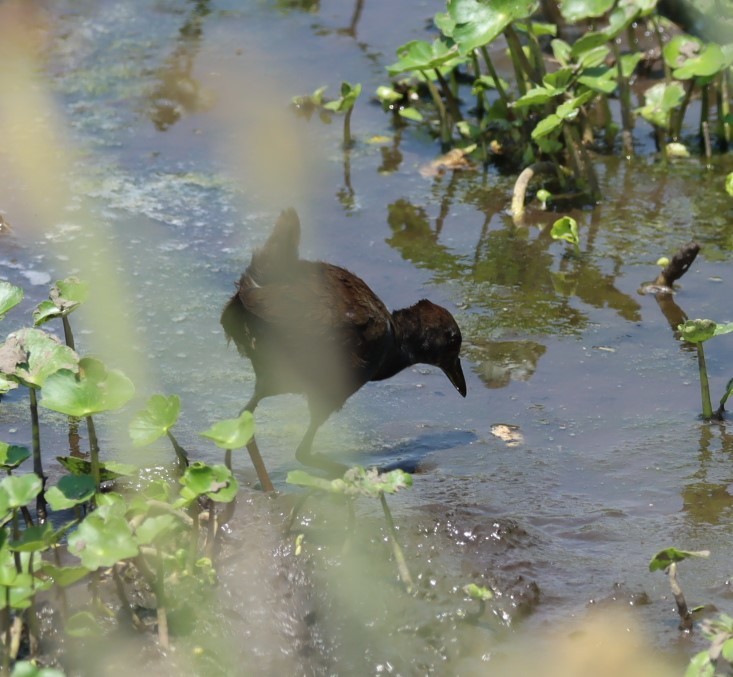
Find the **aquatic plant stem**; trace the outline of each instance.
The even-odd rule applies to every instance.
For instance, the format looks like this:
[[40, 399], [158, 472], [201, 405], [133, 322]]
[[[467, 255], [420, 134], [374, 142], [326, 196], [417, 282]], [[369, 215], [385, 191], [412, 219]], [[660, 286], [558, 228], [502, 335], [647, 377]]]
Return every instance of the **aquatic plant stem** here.
[[95, 482], [96, 490], [99, 493], [100, 483], [99, 450], [98, 440], [95, 427], [92, 416], [87, 416], [85, 417], [89, 439], [90, 451], [91, 473]]
[[353, 145], [353, 139], [351, 133], [351, 118], [354, 107], [352, 106], [344, 113], [343, 138], [343, 149], [350, 149]]
[[486, 46], [481, 46], [479, 49], [489, 72], [494, 81], [495, 86], [498, 94], [506, 106], [509, 106], [510, 102], [509, 98], [494, 67]]
[[729, 72], [727, 68], [720, 75], [720, 85], [718, 88], [718, 124], [721, 128], [720, 135], [727, 151], [731, 138], [731, 125], [729, 121], [730, 107], [730, 100], [729, 91], [730, 87]]
[[47, 515], [45, 498], [43, 489], [45, 486], [46, 478], [43, 472], [40, 441], [40, 432], [36, 391], [33, 387], [29, 388], [32, 431], [33, 463], [34, 473], [41, 479], [42, 485], [42, 489], [38, 496], [36, 501], [37, 507], [38, 519], [40, 523], [45, 523]]
[[157, 568], [155, 578], [155, 583], [154, 592], [156, 599], [157, 615], [158, 637], [160, 646], [166, 651], [170, 647], [168, 625], [167, 608], [164, 584], [165, 578], [165, 572], [163, 558], [158, 547], [156, 547], [156, 560]]
[[514, 186], [511, 204], [511, 215], [515, 225], [522, 225], [525, 212], [525, 198], [527, 189], [530, 182], [533, 177], [538, 174], [554, 174], [556, 168], [552, 162], [539, 162], [531, 165], [522, 171], [516, 181]]
[[177, 440], [171, 432], [167, 429], [166, 433], [173, 446], [175, 452], [178, 460], [179, 465], [179, 469], [183, 471], [188, 467], [189, 463], [188, 455], [185, 449], [179, 444]]
[[62, 321], [66, 345], [73, 350], [75, 350], [75, 343], [73, 333], [67, 316], [63, 314]]
[[[529, 80], [535, 84], [539, 85], [541, 81], [537, 71], [530, 63], [525, 53], [518, 36], [511, 23], [504, 31], [504, 35], [507, 40], [512, 56], [512, 60], [516, 59], [520, 72], [524, 72]], [[525, 89], [521, 94], [526, 94], [526, 81], [522, 78]]]
[[274, 487], [271, 481], [258, 448], [254, 435], [247, 444], [247, 449], [261, 484], [263, 491], [268, 492], [274, 492]]
[[[476, 118], [480, 121], [484, 116], [486, 108], [485, 96], [482, 88], [478, 86], [476, 96]], [[474, 82], [480, 77], [481, 73], [477, 52], [475, 49], [471, 53], [471, 60], [474, 73]]]
[[421, 71], [425, 78], [426, 84], [437, 109], [439, 114], [440, 124], [440, 135], [442, 150], [445, 151], [449, 149], [451, 133], [448, 125], [447, 114], [444, 104], [437, 89], [425, 72]]
[[700, 377], [701, 394], [703, 411], [702, 415], [705, 420], [711, 419], [713, 414], [709, 388], [709, 383], [704, 354], [704, 351], [702, 342], [697, 342], [696, 344]]
[[631, 93], [628, 80], [624, 75], [623, 71], [620, 48], [615, 40], [611, 40], [610, 44], [613, 51], [617, 66], [618, 75], [619, 97], [621, 106], [622, 128], [622, 139], [624, 154], [628, 157], [633, 157], [633, 139], [632, 135], [633, 125], [633, 119], [631, 103]]
[[682, 590], [677, 577], [677, 565], [673, 561], [666, 570], [677, 607], [678, 613], [681, 619], [680, 629], [688, 631], [692, 628], [692, 618]]
[[396, 528], [390, 511], [388, 507], [383, 491], [380, 495], [380, 500], [387, 524], [388, 528], [390, 541], [397, 565], [400, 578], [405, 586], [408, 593], [411, 594], [414, 590], [414, 584], [410, 573], [402, 550], [397, 539]]
[[452, 117], [451, 122], [460, 121], [463, 119], [458, 102], [449, 84], [440, 72], [440, 71], [437, 67], [434, 71], [443, 92]]

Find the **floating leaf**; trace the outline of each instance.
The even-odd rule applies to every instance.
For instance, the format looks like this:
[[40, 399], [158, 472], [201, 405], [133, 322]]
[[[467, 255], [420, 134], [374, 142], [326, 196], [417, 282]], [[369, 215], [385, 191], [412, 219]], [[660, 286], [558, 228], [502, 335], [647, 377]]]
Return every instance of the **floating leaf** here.
[[399, 469], [380, 474], [375, 468], [368, 470], [360, 466], [355, 466], [346, 471], [343, 478], [329, 480], [311, 475], [304, 471], [298, 470], [289, 472], [286, 479], [288, 483], [320, 490], [330, 493], [352, 496], [361, 495], [372, 497], [377, 497], [383, 493], [391, 494], [412, 485], [412, 476]]
[[179, 481], [184, 486], [181, 490], [181, 500], [175, 504], [175, 508], [188, 504], [200, 496], [205, 494], [214, 501], [223, 502], [230, 502], [235, 496], [238, 489], [238, 483], [228, 468], [223, 465], [210, 466], [201, 462], [194, 462], [187, 469]]
[[180, 398], [176, 395], [167, 396], [156, 394], [149, 399], [144, 410], [140, 411], [132, 420], [129, 427], [130, 436], [134, 446], [138, 447], [150, 444], [167, 433], [170, 428], [176, 423], [180, 412]]
[[217, 422], [206, 431], [199, 433], [202, 436], [212, 440], [219, 448], [231, 450], [243, 447], [250, 441], [254, 433], [254, 420], [252, 414], [245, 410], [237, 419], [228, 419]]
[[2, 319], [8, 311], [18, 304], [24, 298], [24, 293], [23, 289], [12, 284], [6, 281], [0, 281], [0, 319]]
[[131, 381], [120, 370], [108, 370], [100, 361], [93, 358], [83, 358], [79, 363], [79, 379], [71, 371], [65, 370], [59, 371], [48, 378], [42, 390], [41, 406], [72, 416], [83, 417], [104, 411], [118, 409], [128, 402], [134, 395], [135, 390]]
[[723, 324], [717, 323], [715, 327], [714, 334], [716, 336], [727, 334], [733, 332], [733, 323], [727, 323]]
[[708, 557], [710, 552], [706, 550], [700, 551], [686, 551], [671, 547], [660, 551], [654, 556], [650, 562], [649, 567], [649, 571], [663, 570], [667, 568], [670, 564], [682, 561], [690, 557]]
[[69, 536], [68, 543], [70, 552], [80, 558], [82, 565], [91, 570], [95, 570], [101, 567], [109, 567], [122, 560], [136, 556], [138, 552], [138, 547], [134, 540], [130, 525], [125, 518], [114, 514], [104, 517], [96, 511], [87, 516], [79, 525], [76, 531]]
[[62, 369], [76, 372], [79, 359], [75, 352], [60, 342], [58, 338], [38, 329], [26, 328], [10, 334], [0, 348], [0, 372], [12, 378], [29, 387], [42, 387], [49, 376]]
[[63, 476], [60, 480], [57, 485], [50, 488], [45, 492], [45, 497], [53, 511], [68, 509], [74, 506], [90, 500], [96, 491], [96, 486], [93, 478], [88, 474]]
[[4, 470], [12, 470], [16, 468], [31, 456], [30, 450], [25, 447], [16, 445], [11, 445], [4, 442], [0, 442], [0, 468]]

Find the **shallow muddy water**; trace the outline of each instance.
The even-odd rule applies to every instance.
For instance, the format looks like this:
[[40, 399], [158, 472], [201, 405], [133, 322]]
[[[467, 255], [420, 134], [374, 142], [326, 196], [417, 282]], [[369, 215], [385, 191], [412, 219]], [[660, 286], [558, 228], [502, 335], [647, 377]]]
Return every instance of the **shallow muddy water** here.
[[[388, 381], [367, 385], [324, 425], [316, 440], [319, 450], [364, 465], [410, 462], [418, 467], [413, 488], [390, 499], [411, 567], [426, 594], [415, 600], [401, 592], [381, 527], [379, 505], [357, 504], [360, 534], [346, 556], [341, 553], [342, 508], [308, 504], [291, 535], [280, 537], [289, 497], [270, 500], [245, 486], [228, 547], [218, 629], [224, 665], [246, 666], [245, 674], [494, 674], [498, 654], [546, 629], [570, 628], [591, 609], [619, 603], [661, 652], [679, 654], [680, 665], [702, 645], [700, 638], [682, 639], [665, 575], [648, 572], [648, 561], [661, 548], [710, 549], [711, 558], [683, 563], [680, 576], [689, 601], [733, 613], [730, 573], [733, 502], [733, 437], [728, 423], [702, 424], [696, 355], [678, 342], [654, 298], [638, 290], [657, 275], [656, 260], [695, 238], [703, 249], [674, 296], [686, 315], [731, 322], [732, 203], [722, 187], [732, 161], [680, 160], [665, 168], [654, 153], [649, 127], [636, 124], [637, 158], [596, 157], [604, 199], [597, 207], [571, 212], [581, 227], [581, 257], [537, 228], [516, 229], [507, 214], [514, 179], [491, 168], [426, 178], [419, 170], [440, 153], [435, 141], [410, 128], [396, 132], [372, 97], [399, 45], [428, 35], [435, 3], [364, 0], [363, 5], [340, 2], [68, 2], [45, 0], [41, 74], [35, 91], [48, 91], [53, 108], [13, 129], [31, 156], [37, 125], [53, 124], [65, 157], [62, 203], [28, 176], [16, 154], [0, 165], [0, 211], [13, 230], [0, 233], [0, 277], [26, 288], [26, 300], [3, 321], [6, 332], [24, 324], [52, 281], [79, 272], [99, 295], [73, 316], [80, 345], [132, 376], [141, 401], [154, 392], [177, 393], [183, 400], [178, 436], [193, 456], [218, 462], [220, 453], [196, 435], [216, 420], [236, 414], [253, 389], [252, 367], [227, 346], [217, 318], [254, 246], [262, 242], [281, 208], [296, 207], [304, 227], [302, 255], [343, 265], [363, 277], [392, 309], [427, 297], [452, 309], [463, 331], [468, 397], [462, 400], [438, 370], [417, 366]], [[308, 418], [304, 402], [294, 396], [263, 401], [256, 414], [259, 444], [276, 485], [282, 492]], [[357, 144], [348, 157], [340, 150], [341, 120], [302, 119], [288, 109], [290, 99], [327, 84], [334, 97], [342, 80], [364, 85], [351, 122]], [[111, 418], [100, 423], [108, 454], [143, 465], [169, 462], [169, 448], [133, 450]], [[733, 340], [723, 336], [705, 345], [714, 401], [732, 375]], [[0, 440], [29, 443], [24, 397], [14, 393], [1, 403]], [[471, 605], [460, 589], [470, 581], [494, 586], [498, 598], [477, 623], [465, 622]], [[43, 413], [59, 452], [65, 443], [64, 418]], [[494, 424], [516, 425], [522, 439], [514, 446], [491, 434]], [[244, 454], [235, 460], [240, 477], [252, 487], [255, 477]], [[529, 209], [529, 223], [550, 224], [558, 215]], [[305, 533], [304, 555], [294, 555], [294, 533]]]

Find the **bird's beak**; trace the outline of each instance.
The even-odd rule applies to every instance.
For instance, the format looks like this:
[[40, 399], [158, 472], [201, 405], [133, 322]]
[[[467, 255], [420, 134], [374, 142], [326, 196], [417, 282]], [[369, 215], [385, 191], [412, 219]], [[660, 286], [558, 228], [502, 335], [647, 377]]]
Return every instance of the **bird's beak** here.
[[467, 391], [466, 383], [460, 360], [457, 356], [455, 360], [446, 365], [441, 365], [441, 368], [457, 391], [464, 397], [466, 397]]

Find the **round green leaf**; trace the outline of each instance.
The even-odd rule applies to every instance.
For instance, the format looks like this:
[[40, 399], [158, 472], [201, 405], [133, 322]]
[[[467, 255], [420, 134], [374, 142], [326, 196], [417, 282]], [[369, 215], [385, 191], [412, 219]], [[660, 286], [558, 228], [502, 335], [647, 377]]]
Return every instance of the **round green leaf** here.
[[169, 534], [180, 527], [181, 523], [173, 515], [167, 514], [146, 518], [136, 530], [135, 536], [139, 545], [150, 545], [157, 539]]
[[549, 134], [560, 127], [562, 123], [562, 119], [554, 113], [547, 116], [538, 122], [531, 134], [532, 139], [538, 139], [548, 135]]
[[554, 222], [551, 231], [551, 237], [554, 239], [562, 239], [574, 245], [578, 245], [580, 241], [577, 221], [571, 217], [566, 216], [559, 219]]
[[53, 580], [54, 583], [62, 587], [66, 587], [75, 583], [84, 578], [90, 572], [86, 567], [80, 566], [58, 567], [45, 561], [41, 568], [42, 572]]
[[42, 486], [42, 480], [32, 472], [26, 475], [16, 475], [5, 477], [0, 483], [0, 489], [7, 495], [9, 508], [18, 508], [26, 505], [32, 501], [40, 493]]
[[447, 13], [454, 24], [451, 37], [458, 45], [462, 54], [467, 54], [479, 47], [489, 44], [515, 20], [528, 18], [538, 9], [539, 3], [535, 0], [492, 0], [488, 2], [477, 0], [448, 0]]
[[79, 358], [77, 354], [59, 341], [59, 339], [39, 329], [26, 328], [10, 334], [0, 349], [0, 372], [19, 381], [29, 387], [42, 387], [49, 376], [61, 370], [77, 371]]
[[9, 391], [18, 387], [17, 381], [11, 380], [7, 378], [4, 374], [0, 373], [0, 395], [9, 392]]
[[709, 557], [709, 551], [686, 551], [671, 547], [660, 551], [654, 556], [650, 562], [649, 567], [649, 571], [664, 570], [672, 563], [680, 562], [690, 557]]
[[330, 493], [354, 496], [360, 495], [364, 496], [375, 497], [385, 493], [392, 494], [404, 488], [412, 486], [412, 475], [399, 469], [380, 474], [376, 469], [367, 470], [360, 466], [355, 466], [346, 471], [342, 478], [330, 480], [314, 476], [304, 471], [298, 470], [289, 472], [286, 479], [288, 483], [320, 490]]
[[176, 423], [180, 412], [180, 398], [174, 394], [168, 397], [162, 395], [153, 395], [148, 401], [145, 409], [139, 412], [130, 423], [129, 430], [133, 445], [137, 447], [148, 445], [167, 433], [170, 428]]
[[701, 343], [710, 339], [715, 335], [716, 325], [715, 321], [704, 319], [697, 319], [693, 320], [688, 320], [678, 326], [678, 330], [683, 340], [693, 343]]
[[600, 17], [610, 10], [614, 3], [614, 0], [562, 0], [559, 7], [564, 18], [570, 23], [575, 23], [584, 19]]
[[93, 358], [83, 358], [79, 363], [79, 376], [78, 381], [73, 373], [67, 370], [59, 371], [48, 378], [42, 390], [41, 406], [72, 416], [83, 417], [104, 411], [118, 409], [128, 402], [134, 395], [135, 390], [131, 381], [120, 370], [108, 370], [100, 361]]
[[127, 520], [118, 515], [113, 514], [104, 519], [97, 511], [87, 516], [79, 525], [78, 529], [70, 535], [68, 540], [70, 552], [80, 558], [82, 565], [91, 570], [95, 570], [101, 567], [109, 567], [122, 560], [136, 556], [138, 552], [138, 548]]
[[71, 616], [67, 621], [65, 627], [65, 633], [71, 637], [83, 638], [96, 637], [102, 637], [104, 632], [94, 615], [88, 611], [81, 611]]
[[186, 469], [184, 474], [179, 480], [182, 485], [181, 497], [185, 505], [200, 496], [205, 494], [213, 500], [220, 502], [229, 502], [235, 497], [238, 487], [238, 483], [228, 468], [223, 465], [210, 466], [201, 462], [195, 462]]
[[235, 449], [243, 447], [250, 441], [254, 433], [254, 420], [252, 414], [245, 410], [237, 419], [227, 419], [216, 423], [209, 429], [198, 434], [211, 440], [219, 447], [223, 449]]
[[65, 677], [64, 672], [54, 668], [41, 667], [36, 665], [30, 661], [17, 661], [13, 667], [11, 677]]
[[685, 94], [684, 88], [680, 84], [675, 82], [668, 84], [662, 82], [654, 85], [645, 91], [645, 105], [637, 110], [646, 120], [659, 127], [665, 128], [668, 126], [670, 113], [675, 107], [681, 103], [684, 98]]
[[447, 66], [452, 61], [455, 66], [460, 60], [456, 46], [450, 46], [444, 41], [436, 40], [432, 43], [418, 40], [406, 43], [397, 49], [398, 61], [387, 67], [387, 71], [392, 77], [406, 72], [430, 70]]
[[83, 475], [71, 475], [62, 477], [59, 481], [57, 485], [50, 488], [45, 492], [45, 497], [53, 511], [68, 509], [74, 506], [90, 500], [95, 493], [96, 487], [94, 480], [91, 475], [85, 474]]
[[[100, 481], [105, 482], [114, 480], [124, 476], [129, 476], [134, 475], [137, 469], [134, 465], [115, 462], [100, 463]], [[91, 465], [90, 461], [76, 457], [59, 457], [55, 458], [67, 471], [74, 475], [91, 475]]]
[[25, 447], [15, 445], [11, 445], [4, 442], [0, 442], [0, 468], [4, 470], [11, 470], [17, 468], [20, 464], [31, 456], [30, 450]]
[[376, 91], [376, 95], [379, 100], [386, 103], [393, 103], [402, 99], [403, 95], [395, 90], [391, 87], [385, 86], [384, 85], [378, 87]]
[[47, 522], [41, 525], [35, 525], [27, 528], [21, 533], [19, 539], [9, 542], [9, 547], [12, 551], [23, 552], [34, 552], [46, 550], [54, 544], [58, 539], [51, 524]]
[[726, 334], [733, 332], [733, 323], [717, 323], [715, 327], [714, 334], [716, 336]]
[[400, 117], [417, 122], [422, 122], [424, 118], [422, 114], [418, 110], [414, 108], [406, 107], [408, 108], [400, 108], [398, 112]]
[[22, 288], [13, 285], [6, 281], [0, 281], [0, 320], [4, 317], [6, 313], [20, 302], [24, 296], [24, 292]]
[[494, 595], [491, 589], [471, 583], [463, 586], [463, 590], [470, 598], [482, 601], [487, 601], [493, 599]]
[[33, 317], [34, 325], [38, 326], [48, 321], [49, 320], [60, 316], [61, 314], [59, 310], [53, 302], [49, 300], [44, 300], [33, 310]]

